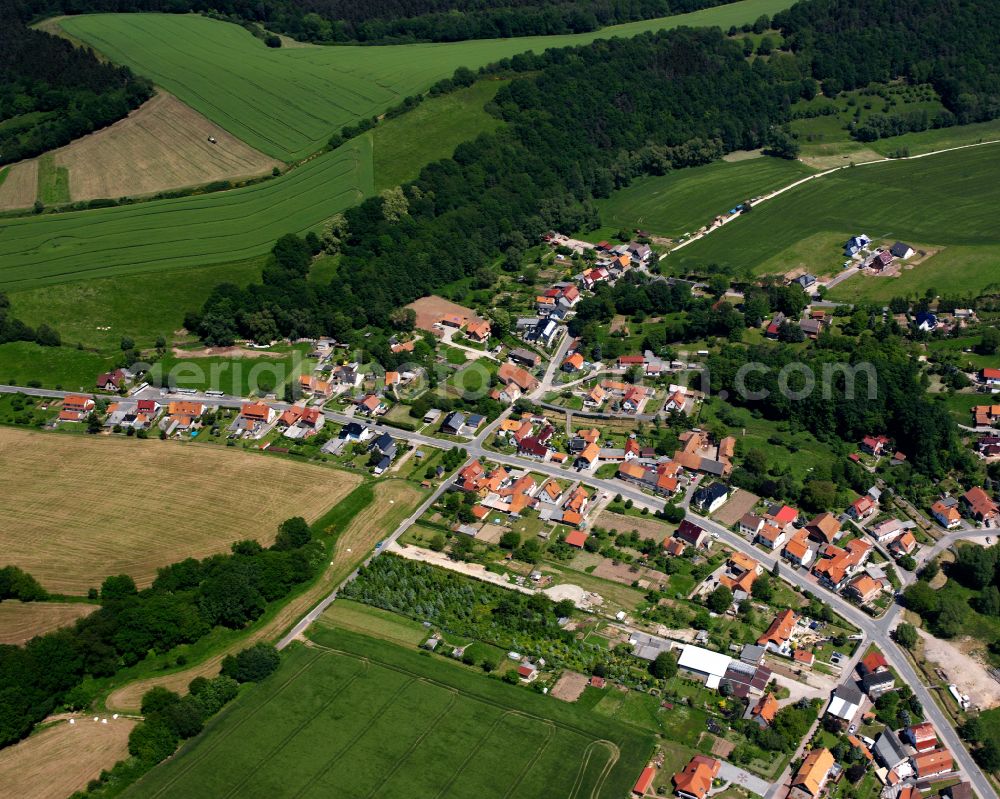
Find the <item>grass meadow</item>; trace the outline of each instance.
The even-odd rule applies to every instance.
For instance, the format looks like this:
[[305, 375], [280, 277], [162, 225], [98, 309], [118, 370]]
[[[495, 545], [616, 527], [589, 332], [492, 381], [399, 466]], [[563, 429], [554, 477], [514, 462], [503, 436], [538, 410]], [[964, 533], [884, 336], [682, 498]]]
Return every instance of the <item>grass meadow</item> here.
[[486, 112], [484, 107], [508, 81], [482, 80], [468, 88], [427, 100], [414, 109], [400, 116], [382, 123], [372, 131], [375, 189], [380, 190], [400, 185], [416, 178], [426, 164], [451, 156], [458, 144], [473, 140], [481, 133], [492, 131], [503, 123]]
[[[675, 268], [697, 270], [712, 262], [756, 273], [783, 272], [800, 266], [819, 273], [838, 269], [843, 260], [841, 246], [849, 236], [863, 231], [877, 240], [898, 239], [924, 243], [932, 247], [996, 245], [993, 221], [994, 211], [1000, 201], [1000, 145], [987, 145], [917, 159], [889, 161], [870, 165], [847, 168], [806, 183], [755, 208], [751, 213], [672, 254], [666, 263]], [[827, 244], [801, 251], [800, 244], [810, 236], [826, 236]]]
[[652, 736], [530, 691], [493, 681], [464, 667], [343, 630], [320, 627], [309, 632], [316, 645], [295, 647], [272, 678], [244, 693], [208, 725], [204, 733], [122, 795], [152, 799], [200, 795], [261, 797], [279, 795], [301, 797], [342, 796], [416, 799], [443, 796], [461, 799], [513, 796], [582, 797], [618, 797], [626, 794], [652, 751]]
[[616, 36], [629, 36], [679, 25], [723, 27], [754, 21], [761, 13], [770, 15], [791, 5], [790, 0], [743, 0], [734, 3], [670, 17], [623, 24], [584, 34], [389, 46], [304, 46], [270, 49], [240, 26], [190, 14], [96, 14], [62, 18], [58, 24], [67, 34], [86, 42], [117, 63], [126, 64], [163, 87], [250, 146], [284, 161], [298, 160], [322, 147], [333, 132], [360, 119], [378, 114], [410, 95], [419, 93], [460, 66], [474, 68], [527, 51], [582, 44]]
[[717, 215], [726, 213], [737, 204], [752, 197], [765, 194], [810, 174], [813, 170], [800, 162], [775, 158], [761, 157], [733, 162], [720, 161], [703, 166], [679, 170], [660, 176], [639, 177], [629, 186], [596, 203], [601, 215], [602, 227], [597, 231], [587, 234], [587, 238], [597, 240], [612, 236], [621, 229], [639, 228], [657, 235], [676, 237], [709, 223]]

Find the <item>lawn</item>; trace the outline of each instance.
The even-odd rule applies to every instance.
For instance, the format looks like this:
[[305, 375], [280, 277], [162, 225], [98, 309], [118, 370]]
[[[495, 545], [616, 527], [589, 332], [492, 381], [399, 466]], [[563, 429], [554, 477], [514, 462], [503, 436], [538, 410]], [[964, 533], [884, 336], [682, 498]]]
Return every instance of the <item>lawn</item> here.
[[208, 725], [204, 733], [126, 792], [124, 796], [161, 796], [223, 795], [230, 791], [246, 796], [314, 796], [447, 797], [478, 799], [485, 796], [618, 797], [628, 792], [652, 751], [652, 737], [624, 725], [597, 718], [586, 711], [484, 677], [460, 666], [347, 631], [321, 627], [311, 630], [311, 638], [327, 649], [295, 647], [268, 681], [244, 693]]
[[317, 622], [321, 625], [355, 631], [397, 643], [412, 646], [418, 644], [428, 636], [428, 631], [418, 622], [385, 610], [344, 599], [337, 599], [323, 614]]
[[670, 740], [687, 747], [695, 747], [701, 734], [706, 728], [707, 714], [702, 710], [675, 703], [671, 710], [661, 707], [659, 698], [644, 693], [633, 691], [624, 692], [611, 691], [595, 706], [595, 711], [602, 715], [661, 733]]
[[375, 188], [379, 190], [403, 184], [416, 178], [424, 165], [451, 156], [458, 144], [475, 139], [481, 133], [492, 131], [502, 123], [485, 112], [484, 107], [508, 81], [484, 80], [464, 89], [427, 100], [413, 110], [377, 126], [372, 133], [373, 141]]
[[6, 223], [0, 242], [0, 290], [26, 289], [76, 279], [101, 278], [124, 274], [154, 272], [242, 260], [268, 253], [277, 238], [288, 232], [303, 233], [373, 193], [371, 139], [362, 136], [273, 180], [235, 190], [93, 210], [17, 218]]
[[95, 14], [60, 19], [60, 25], [69, 35], [84, 40], [112, 60], [147, 76], [241, 140], [263, 152], [286, 161], [297, 160], [319, 149], [339, 127], [379, 114], [409, 95], [424, 91], [436, 81], [450, 76], [458, 66], [478, 67], [525, 51], [584, 44], [600, 39], [631, 35], [682, 25], [727, 27], [753, 21], [761, 14], [771, 15], [791, 5], [790, 0], [746, 0], [673, 17], [633, 22], [583, 34], [388, 46], [304, 46], [270, 49], [240, 26], [190, 14]]
[[676, 237], [710, 223], [715, 216], [726, 213], [737, 204], [749, 198], [765, 194], [810, 174], [813, 170], [800, 162], [774, 158], [761, 157], [737, 162], [720, 161], [708, 165], [675, 171], [663, 176], [638, 177], [631, 185], [612, 194], [610, 198], [596, 201], [603, 227], [586, 237], [595, 241], [614, 235], [618, 230], [640, 228], [657, 235]]
[[228, 549], [233, 542], [251, 537], [270, 544], [282, 520], [299, 514], [312, 522], [359, 484], [359, 476], [329, 468], [220, 447], [101, 436], [63, 435], [0, 427], [0, 459], [6, 467], [0, 473], [0, 518], [18, 522], [6, 524], [0, 536], [6, 562], [32, 573], [48, 590], [81, 595], [111, 574], [130, 574], [141, 587], [150, 584], [158, 567], [189, 557], [201, 558]]
[[[753, 212], [679, 251], [668, 259], [675, 268], [698, 269], [712, 262], [759, 273], [774, 256], [817, 234], [834, 234], [845, 241], [850, 234], [865, 232], [877, 239], [890, 238], [923, 242], [936, 246], [980, 246], [997, 244], [992, 224], [992, 210], [1000, 200], [1000, 161], [997, 146], [989, 145], [912, 160], [899, 160], [844, 169], [807, 183], [757, 207]], [[840, 248], [817, 251], [808, 265], [820, 271], [843, 260]]]

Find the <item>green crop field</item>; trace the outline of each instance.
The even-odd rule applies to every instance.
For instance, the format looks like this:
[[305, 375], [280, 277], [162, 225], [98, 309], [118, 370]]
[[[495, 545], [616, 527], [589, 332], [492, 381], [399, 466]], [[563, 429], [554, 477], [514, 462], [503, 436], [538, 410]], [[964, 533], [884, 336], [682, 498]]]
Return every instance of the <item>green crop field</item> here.
[[[840, 247], [849, 236], [863, 231], [877, 240], [900, 238], [933, 247], [994, 245], [1000, 243], [993, 221], [994, 211], [1000, 201], [1000, 145], [986, 145], [916, 159], [891, 161], [845, 169], [808, 182], [755, 208], [751, 213], [672, 254], [665, 263], [675, 269], [698, 269], [712, 262], [759, 273], [783, 272], [800, 266], [819, 273], [838, 269], [843, 259]], [[816, 246], [803, 248], [801, 243], [812, 236]], [[919, 266], [907, 274], [917, 274]]]
[[390, 46], [310, 46], [270, 49], [240, 26], [195, 15], [147, 14], [97, 14], [63, 18], [59, 24], [69, 35], [89, 43], [113, 61], [127, 65], [151, 79], [248, 144], [276, 158], [293, 161], [319, 149], [334, 131], [361, 118], [374, 116], [409, 95], [419, 93], [460, 66], [474, 68], [526, 51], [588, 43], [596, 39], [625, 36], [682, 25], [727, 27], [755, 20], [761, 13], [770, 15], [791, 5], [790, 0], [745, 0], [687, 14], [620, 25], [585, 34]]
[[278, 237], [287, 232], [303, 232], [373, 193], [371, 146], [369, 137], [359, 137], [334, 151], [320, 156], [281, 177], [255, 185], [224, 192], [87, 211], [20, 218], [0, 225], [0, 290], [26, 288], [80, 278], [88, 278], [235, 261], [266, 253]]
[[596, 203], [601, 215], [602, 228], [587, 236], [597, 241], [623, 228], [627, 230], [639, 228], [657, 235], [675, 237], [709, 223], [717, 214], [724, 214], [741, 201], [773, 191], [809, 174], [814, 171], [800, 162], [766, 157], [732, 162], [721, 161], [704, 166], [680, 170], [663, 175], [638, 178], [629, 186]]
[[210, 723], [199, 737], [123, 794], [146, 799], [198, 796], [380, 797], [384, 799], [449, 796], [454, 799], [518, 796], [613, 798], [626, 795], [652, 752], [651, 735], [524, 689], [505, 685], [460, 666], [347, 631], [325, 628], [310, 633], [322, 648], [297, 647], [271, 678], [242, 695]]

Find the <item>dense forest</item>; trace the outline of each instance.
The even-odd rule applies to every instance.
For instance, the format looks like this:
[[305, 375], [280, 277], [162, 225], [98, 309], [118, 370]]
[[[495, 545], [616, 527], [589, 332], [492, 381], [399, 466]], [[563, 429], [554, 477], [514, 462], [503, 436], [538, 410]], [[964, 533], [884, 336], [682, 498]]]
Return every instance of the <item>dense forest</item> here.
[[152, 83], [135, 75], [128, 68], [100, 62], [90, 50], [75, 47], [64, 39], [28, 28], [6, 11], [0, 11], [0, 165], [40, 154], [123, 118], [152, 95]]
[[947, 108], [962, 124], [1000, 117], [1000, 56], [996, 44], [1000, 23], [1000, 4], [978, 0], [808, 0], [776, 15], [772, 24], [781, 30], [791, 51], [821, 84], [826, 95], [901, 78], [910, 83], [931, 83]]
[[[303, 519], [296, 517], [281, 524], [274, 546], [264, 549], [255, 540], [235, 543], [230, 554], [215, 555], [200, 561], [191, 558], [161, 569], [151, 587], [140, 591], [128, 575], [109, 576], [92, 598], [99, 599], [101, 608], [70, 626], [33, 639], [23, 646], [0, 645], [0, 748], [27, 736], [35, 724], [63, 703], [76, 708], [87, 707], [93, 698], [84, 681], [87, 677], [107, 677], [144, 659], [150, 652], [165, 653], [177, 645], [197, 641], [216, 626], [239, 630], [262, 614], [268, 603], [287, 595], [295, 586], [311, 578], [324, 560], [324, 547]], [[35, 594], [34, 582], [17, 569], [0, 569], [0, 596]]]

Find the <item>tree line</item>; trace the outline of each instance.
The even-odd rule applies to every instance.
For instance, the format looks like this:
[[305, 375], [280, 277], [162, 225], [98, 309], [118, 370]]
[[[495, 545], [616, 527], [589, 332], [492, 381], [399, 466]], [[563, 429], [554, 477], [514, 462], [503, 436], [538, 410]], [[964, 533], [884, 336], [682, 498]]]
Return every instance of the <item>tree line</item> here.
[[424, 41], [446, 42], [474, 39], [581, 33], [621, 23], [679, 14], [727, 3], [733, 0], [373, 0], [361, 4], [347, 0], [14, 0], [23, 18], [29, 20], [60, 13], [83, 13], [99, 11], [156, 11], [174, 13], [197, 12], [240, 21], [269, 46], [280, 46], [280, 40], [269, 42], [262, 29], [278, 32], [302, 41], [317, 43], [404, 43]]
[[[23, 646], [0, 645], [0, 748], [28, 736], [34, 725], [62, 704], [75, 708], [86, 708], [93, 698], [85, 681], [90, 677], [108, 677], [143, 660], [150, 652], [164, 653], [176, 646], [195, 642], [218, 626], [239, 630], [260, 616], [269, 603], [286, 596], [293, 588], [314, 576], [325, 560], [325, 547], [300, 516], [282, 522], [274, 544], [268, 549], [251, 540], [234, 543], [230, 553], [211, 556], [200, 561], [192, 558], [159, 569], [157, 577], [149, 588], [139, 591], [129, 575], [109, 576], [91, 597], [100, 601], [100, 608], [71, 626], [35, 638]], [[15, 574], [14, 583], [23, 584], [25, 579]], [[234, 663], [234, 676], [240, 676]]]
[[133, 74], [128, 68], [99, 61], [90, 49], [76, 47], [67, 40], [28, 27], [9, 10], [0, 11], [0, 124], [0, 152], [0, 165], [39, 155], [119, 120], [152, 96], [152, 83]]

